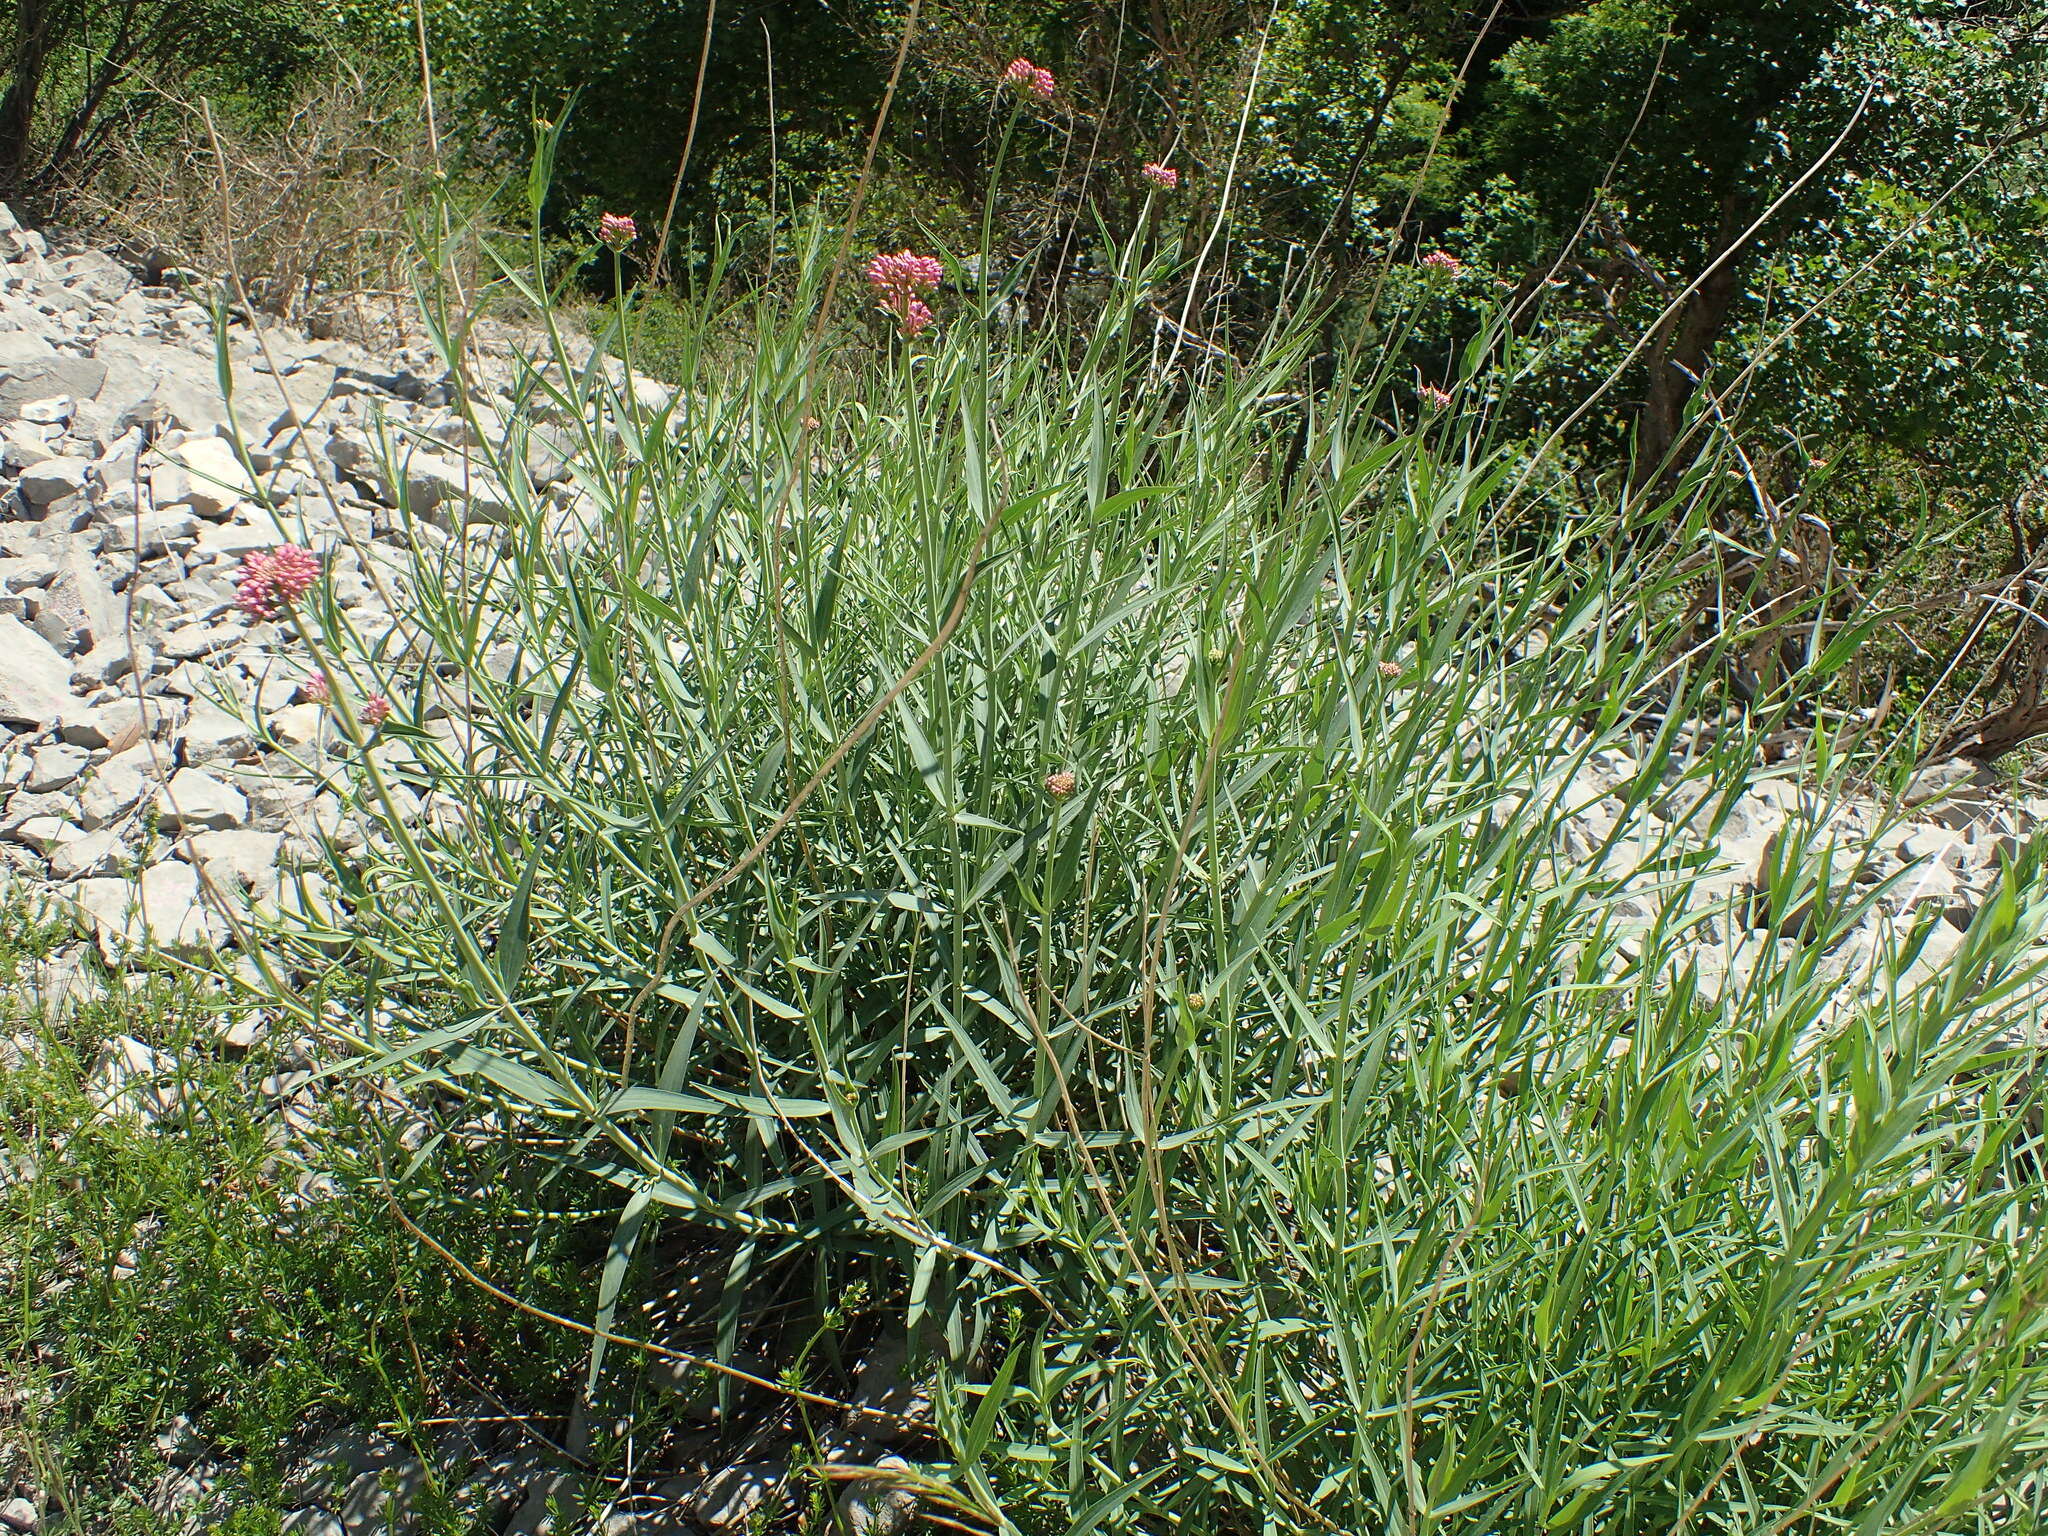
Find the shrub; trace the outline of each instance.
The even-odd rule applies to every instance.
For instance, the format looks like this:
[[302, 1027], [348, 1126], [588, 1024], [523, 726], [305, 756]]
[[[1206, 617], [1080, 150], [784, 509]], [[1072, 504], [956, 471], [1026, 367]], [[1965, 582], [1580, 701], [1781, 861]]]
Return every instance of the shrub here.
[[[473, 1096], [617, 1212], [590, 1306], [608, 1329], [657, 1225], [693, 1234], [721, 1300], [688, 1348], [768, 1359], [827, 1401], [884, 1325], [922, 1350], [936, 1417], [919, 1466], [1019, 1531], [1969, 1531], [2024, 1516], [2047, 1402], [2035, 1079], [2003, 1035], [2032, 1008], [2041, 883], [2023, 858], [1942, 966], [1925, 920], [1872, 951], [1857, 933], [1873, 898], [1835, 878], [1825, 807], [1885, 763], [1818, 734], [1811, 803], [1775, 840], [1759, 895], [1705, 843], [1752, 781], [1762, 739], [1828, 688], [1860, 633], [1814, 648], [1784, 686], [1737, 707], [1723, 685], [1731, 657], [1785, 638], [1782, 613], [1696, 630], [1695, 575], [1714, 540], [1707, 471], [1669, 502], [1574, 507], [1545, 462], [1495, 450], [1481, 399], [1514, 383], [1507, 365], [1418, 416], [1368, 358], [1313, 394], [1292, 333], [1234, 361], [1152, 332], [1143, 301], [1169, 274], [1122, 265], [1091, 335], [1012, 330], [955, 296], [920, 340], [821, 316], [817, 243], [794, 292], [702, 297], [670, 338], [672, 393], [552, 344], [473, 468], [503, 486], [509, 524], [449, 535], [414, 524], [410, 606], [391, 635], [362, 636], [332, 607], [303, 616], [341, 694], [393, 701], [377, 737], [350, 723], [359, 792], [380, 836], [333, 867], [350, 967], [379, 1002], [352, 1035], [365, 1065]], [[537, 493], [523, 468], [534, 421], [566, 431], [574, 494]], [[1613, 825], [1572, 842], [1591, 783], [1619, 797]], [[282, 933], [273, 973], [323, 962]], [[466, 369], [455, 317], [440, 317], [449, 367]], [[631, 361], [631, 301], [611, 342]]]

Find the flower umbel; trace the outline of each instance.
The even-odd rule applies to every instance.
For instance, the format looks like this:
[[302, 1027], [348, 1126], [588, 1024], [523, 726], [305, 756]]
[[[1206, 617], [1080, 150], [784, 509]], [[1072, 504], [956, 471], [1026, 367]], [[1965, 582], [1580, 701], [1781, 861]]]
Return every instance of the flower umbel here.
[[614, 252], [620, 252], [632, 244], [637, 237], [637, 225], [630, 216], [606, 213], [599, 218], [597, 229], [599, 241]]
[[897, 253], [879, 253], [868, 263], [867, 276], [879, 309], [895, 318], [904, 336], [914, 337], [932, 324], [935, 317], [920, 296], [935, 291], [943, 277], [943, 265], [936, 257], [916, 255], [908, 247]]
[[327, 703], [332, 692], [327, 678], [324, 673], [314, 673], [302, 681], [298, 690], [298, 696], [301, 702], [320, 704]]
[[392, 706], [386, 696], [381, 693], [371, 694], [364, 702], [358, 715], [362, 724], [373, 729], [380, 727], [392, 714]]
[[314, 585], [321, 573], [321, 559], [311, 551], [295, 545], [283, 545], [271, 551], [252, 554], [245, 558], [237, 582], [235, 603], [254, 619], [269, 619], [302, 596]]
[[1054, 798], [1061, 799], [1071, 796], [1076, 791], [1078, 784], [1077, 776], [1072, 771], [1059, 771], [1047, 776], [1044, 782], [1045, 791]]
[[1453, 397], [1449, 391], [1428, 383], [1422, 383], [1418, 389], [1418, 394], [1425, 404], [1432, 409], [1439, 410], [1449, 407], [1452, 403]]
[[1028, 58], [1020, 57], [1010, 63], [1001, 76], [1002, 83], [1020, 97], [1050, 100], [1056, 92], [1056, 81], [1051, 72], [1035, 65]]
[[1458, 258], [1446, 252], [1439, 250], [1425, 255], [1420, 262], [1423, 267], [1452, 276], [1460, 275], [1465, 270], [1464, 263]]
[[1171, 192], [1177, 188], [1180, 178], [1178, 170], [1164, 164], [1156, 162], [1148, 162], [1142, 167], [1140, 175], [1162, 190]]

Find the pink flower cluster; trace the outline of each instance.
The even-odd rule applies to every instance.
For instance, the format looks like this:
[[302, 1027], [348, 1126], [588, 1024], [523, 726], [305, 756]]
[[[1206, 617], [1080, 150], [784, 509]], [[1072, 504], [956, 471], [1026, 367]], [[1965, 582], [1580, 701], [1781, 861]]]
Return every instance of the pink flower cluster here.
[[1178, 170], [1164, 164], [1156, 162], [1149, 162], [1143, 165], [1140, 174], [1146, 179], [1164, 191], [1171, 191], [1177, 188], [1180, 178]]
[[599, 241], [614, 252], [620, 252], [633, 243], [637, 236], [636, 222], [629, 216], [605, 213], [598, 220], [597, 232]]
[[1453, 276], [1461, 275], [1465, 269], [1464, 264], [1460, 259], [1446, 252], [1439, 250], [1425, 255], [1420, 262], [1423, 267]]
[[1452, 405], [1453, 397], [1450, 392], [1432, 384], [1424, 383], [1418, 387], [1418, 394], [1427, 406], [1438, 411]]
[[386, 696], [380, 693], [369, 695], [361, 707], [359, 718], [362, 724], [373, 729], [379, 727], [388, 719], [392, 712], [392, 706]]
[[314, 673], [302, 681], [298, 690], [298, 696], [301, 702], [320, 704], [327, 703], [331, 695], [330, 685], [325, 673]]
[[1052, 73], [1033, 64], [1028, 58], [1020, 57], [1010, 63], [1001, 76], [1002, 83], [1020, 97], [1050, 100], [1056, 92], [1056, 82]]
[[921, 297], [936, 290], [943, 276], [943, 266], [936, 257], [916, 255], [907, 248], [897, 253], [878, 253], [868, 264], [867, 277], [879, 308], [896, 319], [904, 336], [913, 338], [933, 323], [934, 316]]
[[321, 559], [311, 551], [295, 545], [283, 545], [272, 551], [255, 553], [245, 557], [237, 583], [235, 603], [254, 619], [269, 619], [304, 595], [315, 584], [321, 573]]

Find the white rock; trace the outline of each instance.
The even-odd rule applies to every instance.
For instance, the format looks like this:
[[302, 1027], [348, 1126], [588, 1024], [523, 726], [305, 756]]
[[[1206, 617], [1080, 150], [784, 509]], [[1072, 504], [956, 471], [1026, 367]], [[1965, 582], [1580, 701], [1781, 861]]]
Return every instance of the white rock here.
[[196, 555], [210, 557], [223, 556], [236, 560], [254, 552], [268, 550], [292, 541], [292, 536], [280, 528], [274, 519], [252, 508], [245, 508], [230, 521], [202, 526], [194, 545]]
[[[257, 484], [230, 444], [219, 437], [192, 437], [169, 452], [188, 473], [187, 483], [175, 499], [191, 507], [199, 516], [212, 519], [225, 518], [240, 503], [258, 494]], [[160, 491], [157, 497], [159, 504], [172, 504]]]
[[283, 837], [282, 833], [240, 829], [202, 833], [191, 839], [190, 854], [208, 884], [219, 892], [246, 892], [262, 900], [274, 899], [280, 884], [276, 868]]
[[[919, 1498], [907, 1488], [883, 1478], [854, 1480], [846, 1484], [837, 1500], [839, 1517], [852, 1536], [898, 1536], [909, 1529], [917, 1514]], [[908, 1469], [901, 1457], [890, 1456], [882, 1459], [878, 1465]]]
[[32, 601], [32, 624], [37, 633], [63, 655], [75, 655], [123, 634], [125, 628], [123, 608], [93, 556], [74, 542], [59, 555], [55, 574]]
[[196, 516], [183, 507], [152, 508], [137, 514], [123, 514], [107, 518], [105, 549], [110, 552], [126, 552], [146, 561], [193, 542], [199, 526]]
[[79, 494], [86, 488], [91, 460], [74, 456], [47, 457], [25, 469], [18, 482], [21, 495], [34, 507], [41, 508], [68, 496]]
[[163, 637], [161, 648], [165, 657], [174, 662], [196, 659], [230, 647], [239, 640], [241, 632], [237, 626], [225, 623], [191, 622], [176, 627]]
[[29, 423], [15, 422], [0, 428], [0, 458], [10, 467], [22, 469], [49, 461], [55, 456], [42, 429]]
[[130, 850], [124, 839], [114, 831], [103, 829], [84, 833], [76, 838], [59, 844], [48, 854], [52, 878], [67, 881], [115, 875], [131, 858]]
[[54, 815], [39, 815], [24, 819], [12, 829], [12, 840], [48, 855], [68, 840], [84, 835], [79, 827], [69, 819]]
[[236, 789], [215, 776], [194, 767], [180, 768], [158, 791], [154, 802], [160, 825], [172, 832], [229, 829], [245, 825], [249, 815], [247, 799]]
[[301, 746], [315, 743], [322, 738], [328, 719], [327, 707], [323, 704], [307, 702], [291, 705], [272, 714], [268, 719], [268, 727], [277, 740], [287, 746]]
[[74, 414], [73, 403], [68, 396], [58, 395], [25, 403], [20, 409], [19, 419], [27, 423], [43, 425], [59, 425], [69, 422]]
[[164, 737], [184, 716], [186, 707], [177, 701], [154, 697], [142, 700], [126, 695], [111, 702], [91, 707], [74, 704], [62, 715], [62, 738], [70, 744], [124, 753], [147, 737]]
[[78, 791], [78, 820], [88, 831], [103, 828], [131, 810], [142, 800], [154, 775], [154, 767], [144, 746], [140, 745], [104, 760], [86, 775]]
[[90, 753], [82, 748], [59, 744], [38, 748], [31, 755], [30, 772], [24, 786], [32, 793], [48, 793], [62, 788], [76, 780], [90, 761]]
[[155, 1050], [133, 1036], [123, 1035], [107, 1040], [84, 1086], [87, 1097], [104, 1116], [136, 1115], [146, 1125], [151, 1125], [175, 1112], [183, 1096], [176, 1060], [166, 1053]]
[[188, 768], [243, 758], [256, 750], [256, 737], [245, 722], [208, 701], [195, 701], [187, 721], [173, 734], [180, 759]]
[[780, 1463], [764, 1462], [730, 1466], [708, 1478], [688, 1502], [689, 1512], [695, 1519], [714, 1530], [746, 1529], [772, 1497], [779, 1497], [788, 1479], [787, 1468]]
[[55, 722], [71, 702], [68, 664], [49, 642], [11, 615], [0, 615], [0, 723], [41, 728]]
[[1981, 781], [1978, 766], [1967, 760], [1958, 758], [1939, 762], [1918, 770], [1911, 777], [1902, 795], [1903, 803], [1909, 807], [1918, 806], [1960, 787]]
[[87, 690], [118, 681], [137, 671], [148, 677], [156, 668], [156, 653], [146, 643], [132, 647], [123, 635], [117, 634], [98, 641], [88, 650], [74, 657], [69, 679], [74, 689]]
[[18, 333], [0, 333], [0, 421], [13, 421], [24, 404], [58, 395], [84, 399], [97, 393], [108, 371], [103, 363], [58, 350], [40, 336]]

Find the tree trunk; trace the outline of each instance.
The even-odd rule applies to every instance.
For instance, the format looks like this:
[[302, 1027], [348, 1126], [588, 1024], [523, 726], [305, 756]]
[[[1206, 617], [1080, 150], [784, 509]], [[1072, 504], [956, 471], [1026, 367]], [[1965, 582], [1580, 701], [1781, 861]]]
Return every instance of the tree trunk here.
[[37, 102], [49, 58], [54, 19], [54, 0], [16, 0], [13, 46], [8, 87], [0, 97], [0, 198], [18, 198], [24, 192], [32, 170], [30, 163]]
[[1742, 197], [1732, 192], [1723, 198], [1709, 275], [1658, 330], [1648, 353], [1649, 376], [1646, 397], [1638, 416], [1632, 480], [1638, 486], [1675, 478], [1683, 467], [1682, 456], [1674, 455], [1685, 423], [1685, 414], [1714, 346], [1724, 334], [1741, 290], [1740, 271], [1745, 253], [1739, 249], [1744, 222]]

